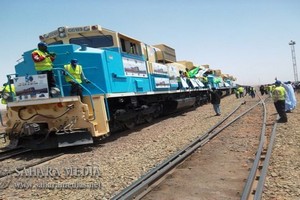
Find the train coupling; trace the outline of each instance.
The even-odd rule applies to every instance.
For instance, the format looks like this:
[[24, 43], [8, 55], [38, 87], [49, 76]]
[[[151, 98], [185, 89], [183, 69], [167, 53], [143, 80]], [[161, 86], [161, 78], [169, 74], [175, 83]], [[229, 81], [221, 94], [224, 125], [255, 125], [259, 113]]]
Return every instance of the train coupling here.
[[40, 125], [35, 123], [27, 123], [23, 125], [23, 130], [25, 135], [32, 135], [38, 133], [41, 129], [40, 130]]

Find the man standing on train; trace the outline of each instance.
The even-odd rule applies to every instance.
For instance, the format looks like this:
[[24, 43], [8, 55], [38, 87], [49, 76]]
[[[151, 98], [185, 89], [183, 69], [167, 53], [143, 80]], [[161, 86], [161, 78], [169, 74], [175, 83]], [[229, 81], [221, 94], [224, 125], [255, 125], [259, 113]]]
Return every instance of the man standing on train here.
[[10, 79], [9, 84], [8, 83], [4, 83], [2, 87], [0, 89], [0, 98], [2, 98], [1, 101], [2, 104], [7, 104], [7, 102], [9, 102], [13, 101], [13, 97], [15, 94], [15, 87], [13, 81], [13, 79]]
[[81, 100], [83, 100], [82, 86], [81, 88], [80, 84], [84, 81], [82, 81], [83, 79], [86, 83], [90, 83], [90, 82], [85, 76], [83, 72], [82, 67], [81, 65], [78, 65], [78, 60], [76, 59], [72, 59], [70, 63], [70, 64], [65, 65], [64, 68], [72, 77], [68, 76], [70, 75], [65, 74], [66, 82], [70, 83], [71, 84], [71, 88], [70, 95], [73, 96], [80, 96]]
[[47, 48], [47, 44], [43, 42], [39, 42], [41, 43], [38, 43], [38, 49], [34, 50], [31, 55], [34, 62], [35, 68], [35, 69], [37, 72], [37, 74], [45, 74], [47, 75], [48, 85], [48, 90], [51, 96], [51, 89], [54, 89], [56, 86], [54, 75], [52, 69], [53, 71], [53, 63], [51, 63], [55, 60], [56, 54], [54, 53], [49, 53], [48, 49]]

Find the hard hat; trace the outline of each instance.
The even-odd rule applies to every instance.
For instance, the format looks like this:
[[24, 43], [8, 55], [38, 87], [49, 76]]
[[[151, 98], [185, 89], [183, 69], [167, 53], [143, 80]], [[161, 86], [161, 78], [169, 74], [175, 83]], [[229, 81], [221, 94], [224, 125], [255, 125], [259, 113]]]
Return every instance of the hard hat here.
[[38, 47], [43, 47], [41, 46], [47, 47], [47, 44], [44, 42], [40, 42], [39, 44], [38, 42]]
[[78, 63], [78, 60], [76, 59], [72, 59], [71, 62], [73, 64]]

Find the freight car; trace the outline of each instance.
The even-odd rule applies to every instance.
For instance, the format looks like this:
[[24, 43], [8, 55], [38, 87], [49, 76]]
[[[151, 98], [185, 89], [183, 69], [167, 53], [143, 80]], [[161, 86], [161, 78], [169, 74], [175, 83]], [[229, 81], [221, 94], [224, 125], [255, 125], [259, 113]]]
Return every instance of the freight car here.
[[[205, 66], [194, 65], [189, 62], [176, 62], [175, 49], [163, 44], [157, 45], [149, 45], [126, 35], [95, 25], [94, 26], [72, 27], [61, 27], [54, 31], [40, 36], [40, 40], [48, 44], [48, 51], [57, 53], [53, 69], [58, 89], [53, 88], [48, 90], [46, 76], [36, 74], [31, 56], [32, 50], [24, 52], [22, 59], [15, 67], [16, 74], [7, 75], [8, 83], [13, 80], [17, 93], [9, 93], [13, 100], [7, 104], [7, 119], [5, 133], [13, 143], [32, 148], [52, 148], [93, 143], [93, 138], [100, 138], [106, 136], [111, 132], [125, 127], [131, 129], [137, 124], [151, 121], [162, 114], [186, 107], [198, 106], [208, 101], [208, 88], [213, 86], [228, 93], [232, 89], [234, 79], [224, 79], [220, 76], [215, 76], [214, 71]], [[64, 65], [69, 63], [71, 59], [77, 59], [82, 66], [86, 77], [90, 80], [90, 84], [84, 83], [80, 84], [83, 89], [84, 97], [70, 96], [70, 86], [64, 79]]]

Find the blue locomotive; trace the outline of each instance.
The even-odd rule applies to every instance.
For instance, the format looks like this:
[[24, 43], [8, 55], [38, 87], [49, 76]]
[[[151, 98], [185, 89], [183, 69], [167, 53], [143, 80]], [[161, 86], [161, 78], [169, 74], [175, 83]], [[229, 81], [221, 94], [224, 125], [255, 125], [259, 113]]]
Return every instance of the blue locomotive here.
[[[36, 73], [31, 55], [34, 49], [23, 53], [23, 60], [15, 66], [16, 73], [8, 75], [8, 84], [13, 80], [16, 92], [11, 94], [13, 100], [7, 103], [7, 111], [6, 134], [11, 141], [17, 141], [18, 145], [26, 146], [32, 148], [52, 148], [93, 143], [93, 138], [101, 138], [116, 130], [127, 128], [131, 129], [137, 124], [148, 122], [161, 115], [182, 108], [201, 105], [209, 100], [208, 91], [209, 87], [216, 87], [230, 94], [235, 79], [230, 78], [224, 79], [220, 76], [216, 76], [207, 66], [199, 66], [189, 65], [185, 62], [176, 62], [175, 50], [167, 45], [148, 45], [138, 40], [120, 33], [94, 25], [95, 26], [71, 27], [61, 27], [54, 31], [40, 36], [40, 40], [48, 44], [48, 51], [56, 53], [53, 71], [55, 75], [58, 90], [48, 90], [46, 76]], [[84, 96], [82, 100], [77, 96], [70, 96], [70, 85], [65, 80], [65, 73], [64, 65], [68, 64], [72, 59], [77, 59], [82, 67], [86, 77], [90, 80], [89, 84], [81, 83]]]

